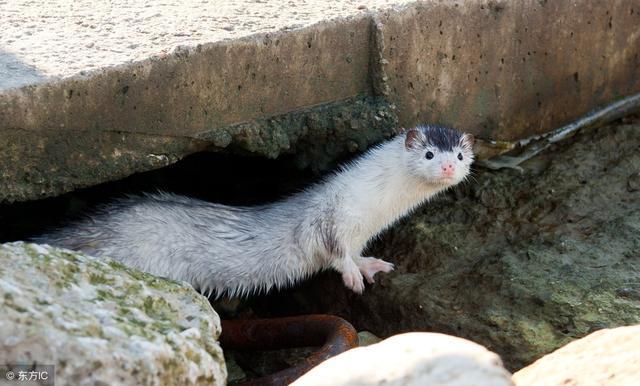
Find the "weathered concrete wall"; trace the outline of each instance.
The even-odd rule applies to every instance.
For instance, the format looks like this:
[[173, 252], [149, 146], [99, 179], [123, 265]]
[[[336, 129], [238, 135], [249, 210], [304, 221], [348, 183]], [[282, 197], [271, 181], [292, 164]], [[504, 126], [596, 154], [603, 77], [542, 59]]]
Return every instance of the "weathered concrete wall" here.
[[328, 22], [291, 33], [270, 34], [176, 50], [173, 54], [84, 76], [6, 91], [0, 95], [0, 147], [7, 150], [0, 156], [0, 202], [46, 197], [170, 164], [190, 153], [210, 148], [221, 149], [231, 145], [237, 151], [246, 151], [274, 158], [284, 151], [298, 152], [300, 165], [321, 168], [342, 153], [364, 149], [372, 143], [389, 136], [398, 119], [387, 101], [366, 96], [372, 94], [369, 78], [370, 19], [361, 18]]
[[595, 0], [519, 1], [449, 1], [427, 1], [314, 25], [306, 28], [260, 35], [178, 49], [166, 55], [69, 78], [0, 92], [0, 198], [0, 202], [42, 198], [166, 165], [190, 153], [205, 149], [226, 149], [274, 157], [283, 152], [300, 152], [300, 165], [321, 168], [346, 151], [358, 151], [390, 134], [397, 124], [410, 125], [421, 121], [438, 122], [461, 127], [485, 138], [512, 139], [550, 130], [620, 96], [640, 92], [640, 0], [600, 2]]
[[4, 127], [12, 127], [42, 132], [46, 130], [108, 130], [124, 132], [194, 137], [206, 131], [237, 123], [286, 113], [301, 108], [353, 97], [361, 93], [369, 93], [368, 73], [370, 20], [363, 18], [353, 20], [329, 22], [292, 33], [269, 34], [175, 50], [171, 55], [105, 70], [87, 77], [77, 77], [63, 81], [8, 91], [0, 95], [0, 120]]
[[102, 129], [66, 129], [39, 131], [13, 129], [0, 131], [0, 194], [0, 201], [17, 201], [52, 196], [79, 188], [126, 177], [136, 172], [150, 170], [169, 165], [186, 155], [211, 148], [239, 153], [250, 153], [273, 158], [284, 152], [294, 153], [297, 166], [321, 170], [334, 166], [333, 161], [347, 154], [362, 150], [372, 143], [391, 136], [398, 124], [395, 112], [383, 98], [357, 97], [341, 101], [276, 116], [203, 131], [196, 136], [185, 136], [160, 133], [147, 133]]
[[488, 1], [452, 1], [419, 3], [402, 11], [388, 11], [377, 16], [383, 33], [385, 68], [389, 78], [390, 98], [397, 106], [401, 124], [409, 125], [424, 121], [435, 121], [467, 128], [484, 138], [515, 139], [549, 131], [588, 112], [595, 107], [640, 91], [640, 0], [599, 1], [595, 0], [526, 0], [522, 1], [492, 0]]

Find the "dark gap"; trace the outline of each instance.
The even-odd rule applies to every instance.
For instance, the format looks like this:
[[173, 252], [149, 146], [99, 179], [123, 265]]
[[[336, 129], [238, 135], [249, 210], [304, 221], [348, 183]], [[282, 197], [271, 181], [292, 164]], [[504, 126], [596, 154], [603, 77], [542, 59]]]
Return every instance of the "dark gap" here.
[[127, 194], [138, 194], [160, 190], [230, 205], [255, 205], [274, 201], [300, 190], [320, 177], [309, 170], [298, 170], [291, 156], [284, 156], [274, 160], [259, 157], [241, 156], [209, 152], [192, 154], [175, 164], [157, 170], [135, 174], [124, 179], [74, 191], [57, 197], [33, 201], [0, 205], [0, 242], [23, 240], [41, 233], [52, 227], [62, 226], [66, 222], [90, 212], [95, 207]]

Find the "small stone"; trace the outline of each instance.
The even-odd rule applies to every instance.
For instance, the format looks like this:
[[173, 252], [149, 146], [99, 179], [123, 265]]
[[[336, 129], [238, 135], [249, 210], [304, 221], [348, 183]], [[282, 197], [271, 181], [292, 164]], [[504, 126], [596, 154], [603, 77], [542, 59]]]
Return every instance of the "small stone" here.
[[227, 367], [228, 377], [227, 381], [231, 384], [232, 383], [239, 382], [245, 380], [247, 376], [243, 369], [239, 366], [235, 359], [231, 357], [225, 357]]
[[358, 341], [359, 347], [363, 347], [378, 343], [382, 341], [382, 339], [372, 333], [368, 331], [362, 331], [358, 333]]

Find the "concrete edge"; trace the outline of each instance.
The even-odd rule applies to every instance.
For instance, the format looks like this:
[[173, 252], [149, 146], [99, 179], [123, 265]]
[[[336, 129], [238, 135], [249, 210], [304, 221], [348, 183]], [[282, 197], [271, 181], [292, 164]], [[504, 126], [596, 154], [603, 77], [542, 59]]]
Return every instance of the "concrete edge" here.
[[[311, 137], [324, 137], [346, 150], [356, 137], [368, 138], [356, 148], [362, 149], [395, 128], [370, 125], [380, 106], [389, 117], [384, 124], [408, 126], [425, 121], [457, 126], [486, 139], [512, 140], [550, 131], [609, 101], [640, 91], [640, 28], [640, 0], [603, 2], [559, 0], [555, 2], [478, 0], [474, 1], [416, 2], [402, 7], [331, 20], [298, 29], [252, 35], [243, 38], [174, 49], [171, 53], [83, 75], [0, 93], [0, 146], [9, 150], [0, 156], [1, 202], [44, 197], [166, 165], [196, 150], [228, 148], [274, 157], [284, 151], [309, 155], [310, 141], [297, 142], [316, 129]], [[323, 154], [315, 147], [317, 161], [304, 161], [300, 165], [324, 164], [341, 150]], [[344, 106], [357, 105], [365, 120], [347, 118]], [[341, 111], [337, 121], [354, 132], [333, 131], [335, 111]], [[301, 116], [295, 129], [286, 126], [292, 121], [284, 116]], [[312, 129], [306, 120], [322, 121]]]

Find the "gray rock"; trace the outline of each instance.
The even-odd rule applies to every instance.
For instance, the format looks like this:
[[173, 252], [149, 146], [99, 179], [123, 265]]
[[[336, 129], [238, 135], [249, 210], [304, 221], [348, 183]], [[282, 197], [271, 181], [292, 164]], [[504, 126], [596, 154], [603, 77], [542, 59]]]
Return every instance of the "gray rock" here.
[[329, 359], [299, 378], [293, 385], [298, 386], [328, 385], [345, 386], [383, 385], [392, 386], [421, 386], [425, 385], [456, 386], [474, 385], [479, 386], [503, 386], [512, 385], [510, 372], [505, 370], [499, 357], [485, 348], [468, 340], [436, 333], [409, 333], [394, 336], [371, 346], [356, 348]]
[[97, 384], [193, 385], [208, 384], [224, 385], [227, 375], [221, 348], [217, 342], [220, 331], [220, 320], [206, 299], [185, 284], [159, 278], [130, 269], [107, 259], [96, 259], [82, 254], [41, 245], [18, 243], [0, 244], [0, 362], [24, 364], [54, 364], [56, 373], [56, 384], [92, 385]]
[[640, 325], [601, 330], [591, 334], [586, 337], [573, 342], [542, 358], [514, 374], [513, 379], [517, 386], [533, 386], [564, 385], [572, 386], [585, 385], [611, 386], [618, 385], [640, 385]]

